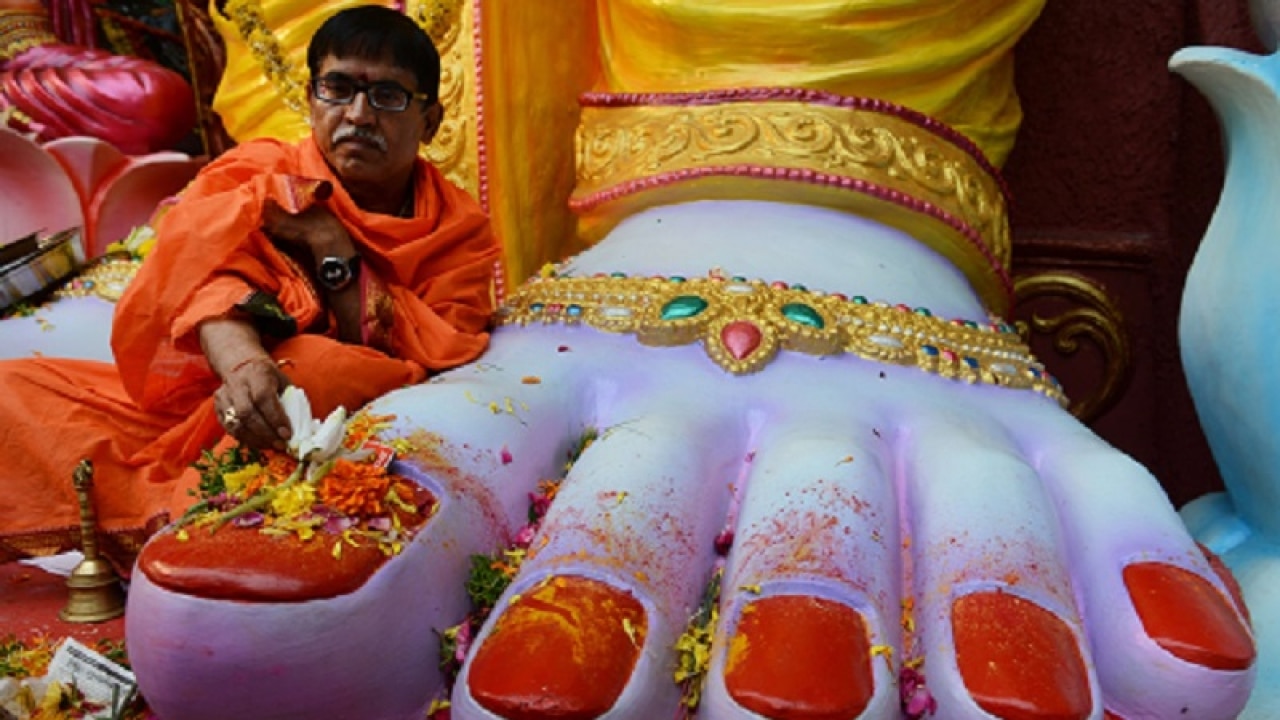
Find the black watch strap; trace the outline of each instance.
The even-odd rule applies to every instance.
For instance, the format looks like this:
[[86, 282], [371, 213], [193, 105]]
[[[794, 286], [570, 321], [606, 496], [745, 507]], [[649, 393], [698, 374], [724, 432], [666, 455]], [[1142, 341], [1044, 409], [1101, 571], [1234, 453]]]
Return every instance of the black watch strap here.
[[297, 319], [286, 313], [276, 296], [260, 290], [254, 290], [235, 307], [248, 315], [259, 332], [267, 336], [283, 339], [297, 335]]

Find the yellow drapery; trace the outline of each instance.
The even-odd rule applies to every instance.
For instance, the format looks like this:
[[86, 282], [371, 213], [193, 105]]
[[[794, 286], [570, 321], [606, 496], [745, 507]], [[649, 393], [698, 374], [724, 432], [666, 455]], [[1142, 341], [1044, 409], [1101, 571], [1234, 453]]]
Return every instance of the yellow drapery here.
[[605, 0], [600, 3], [599, 27], [608, 92], [675, 92], [760, 86], [801, 87], [851, 96], [879, 98], [915, 109], [955, 128], [974, 140], [994, 163], [1001, 164], [1010, 150], [1021, 115], [1013, 85], [1012, 46], [1036, 18], [1045, 0]]

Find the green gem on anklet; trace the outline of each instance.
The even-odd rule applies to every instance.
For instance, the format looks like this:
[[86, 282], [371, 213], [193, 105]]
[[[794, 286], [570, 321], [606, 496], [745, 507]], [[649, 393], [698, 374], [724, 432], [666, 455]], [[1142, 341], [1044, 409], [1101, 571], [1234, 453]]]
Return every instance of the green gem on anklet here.
[[661, 318], [666, 321], [678, 320], [696, 316], [708, 308], [708, 302], [699, 296], [685, 295], [674, 298], [662, 307]]

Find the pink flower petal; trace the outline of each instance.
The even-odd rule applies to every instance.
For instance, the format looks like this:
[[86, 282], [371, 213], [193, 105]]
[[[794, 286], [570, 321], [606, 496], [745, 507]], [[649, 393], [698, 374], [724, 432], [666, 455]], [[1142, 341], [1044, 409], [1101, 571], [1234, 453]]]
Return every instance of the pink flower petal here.
[[735, 537], [734, 531], [730, 528], [726, 528], [715, 538], [714, 546], [717, 554], [721, 556], [726, 556], [731, 548]]
[[460, 663], [464, 663], [472, 643], [471, 622], [468, 617], [459, 627], [455, 642], [455, 659]]
[[262, 525], [265, 516], [260, 512], [252, 511], [239, 516], [233, 519], [232, 522], [235, 526], [243, 528], [256, 527]]
[[521, 549], [528, 549], [536, 535], [538, 528], [538, 524], [531, 523], [520, 530], [513, 539], [512, 544]]
[[340, 534], [350, 528], [354, 522], [351, 519], [344, 516], [335, 516], [329, 518], [324, 525], [325, 532], [332, 534]]

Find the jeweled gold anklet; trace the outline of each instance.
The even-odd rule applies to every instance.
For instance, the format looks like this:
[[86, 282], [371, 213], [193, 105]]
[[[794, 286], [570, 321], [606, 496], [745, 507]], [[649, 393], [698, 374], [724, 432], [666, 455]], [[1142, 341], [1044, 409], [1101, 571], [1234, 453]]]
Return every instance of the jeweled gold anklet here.
[[122, 255], [120, 256], [105, 256], [85, 270], [79, 275], [54, 293], [54, 299], [96, 296], [111, 302], [119, 301], [141, 265], [141, 260]]
[[1036, 361], [1015, 327], [998, 320], [987, 323], [935, 317], [928, 309], [868, 302], [867, 298], [808, 290], [805, 286], [712, 274], [707, 277], [629, 277], [619, 273], [589, 277], [536, 277], [511, 294], [498, 312], [499, 324], [582, 324], [614, 333], [634, 333], [641, 344], [672, 347], [700, 341], [711, 359], [734, 375], [759, 371], [782, 349], [820, 356], [847, 353], [869, 360], [915, 367], [946, 378], [1040, 392], [1065, 406], [1067, 401], [1059, 383]]

